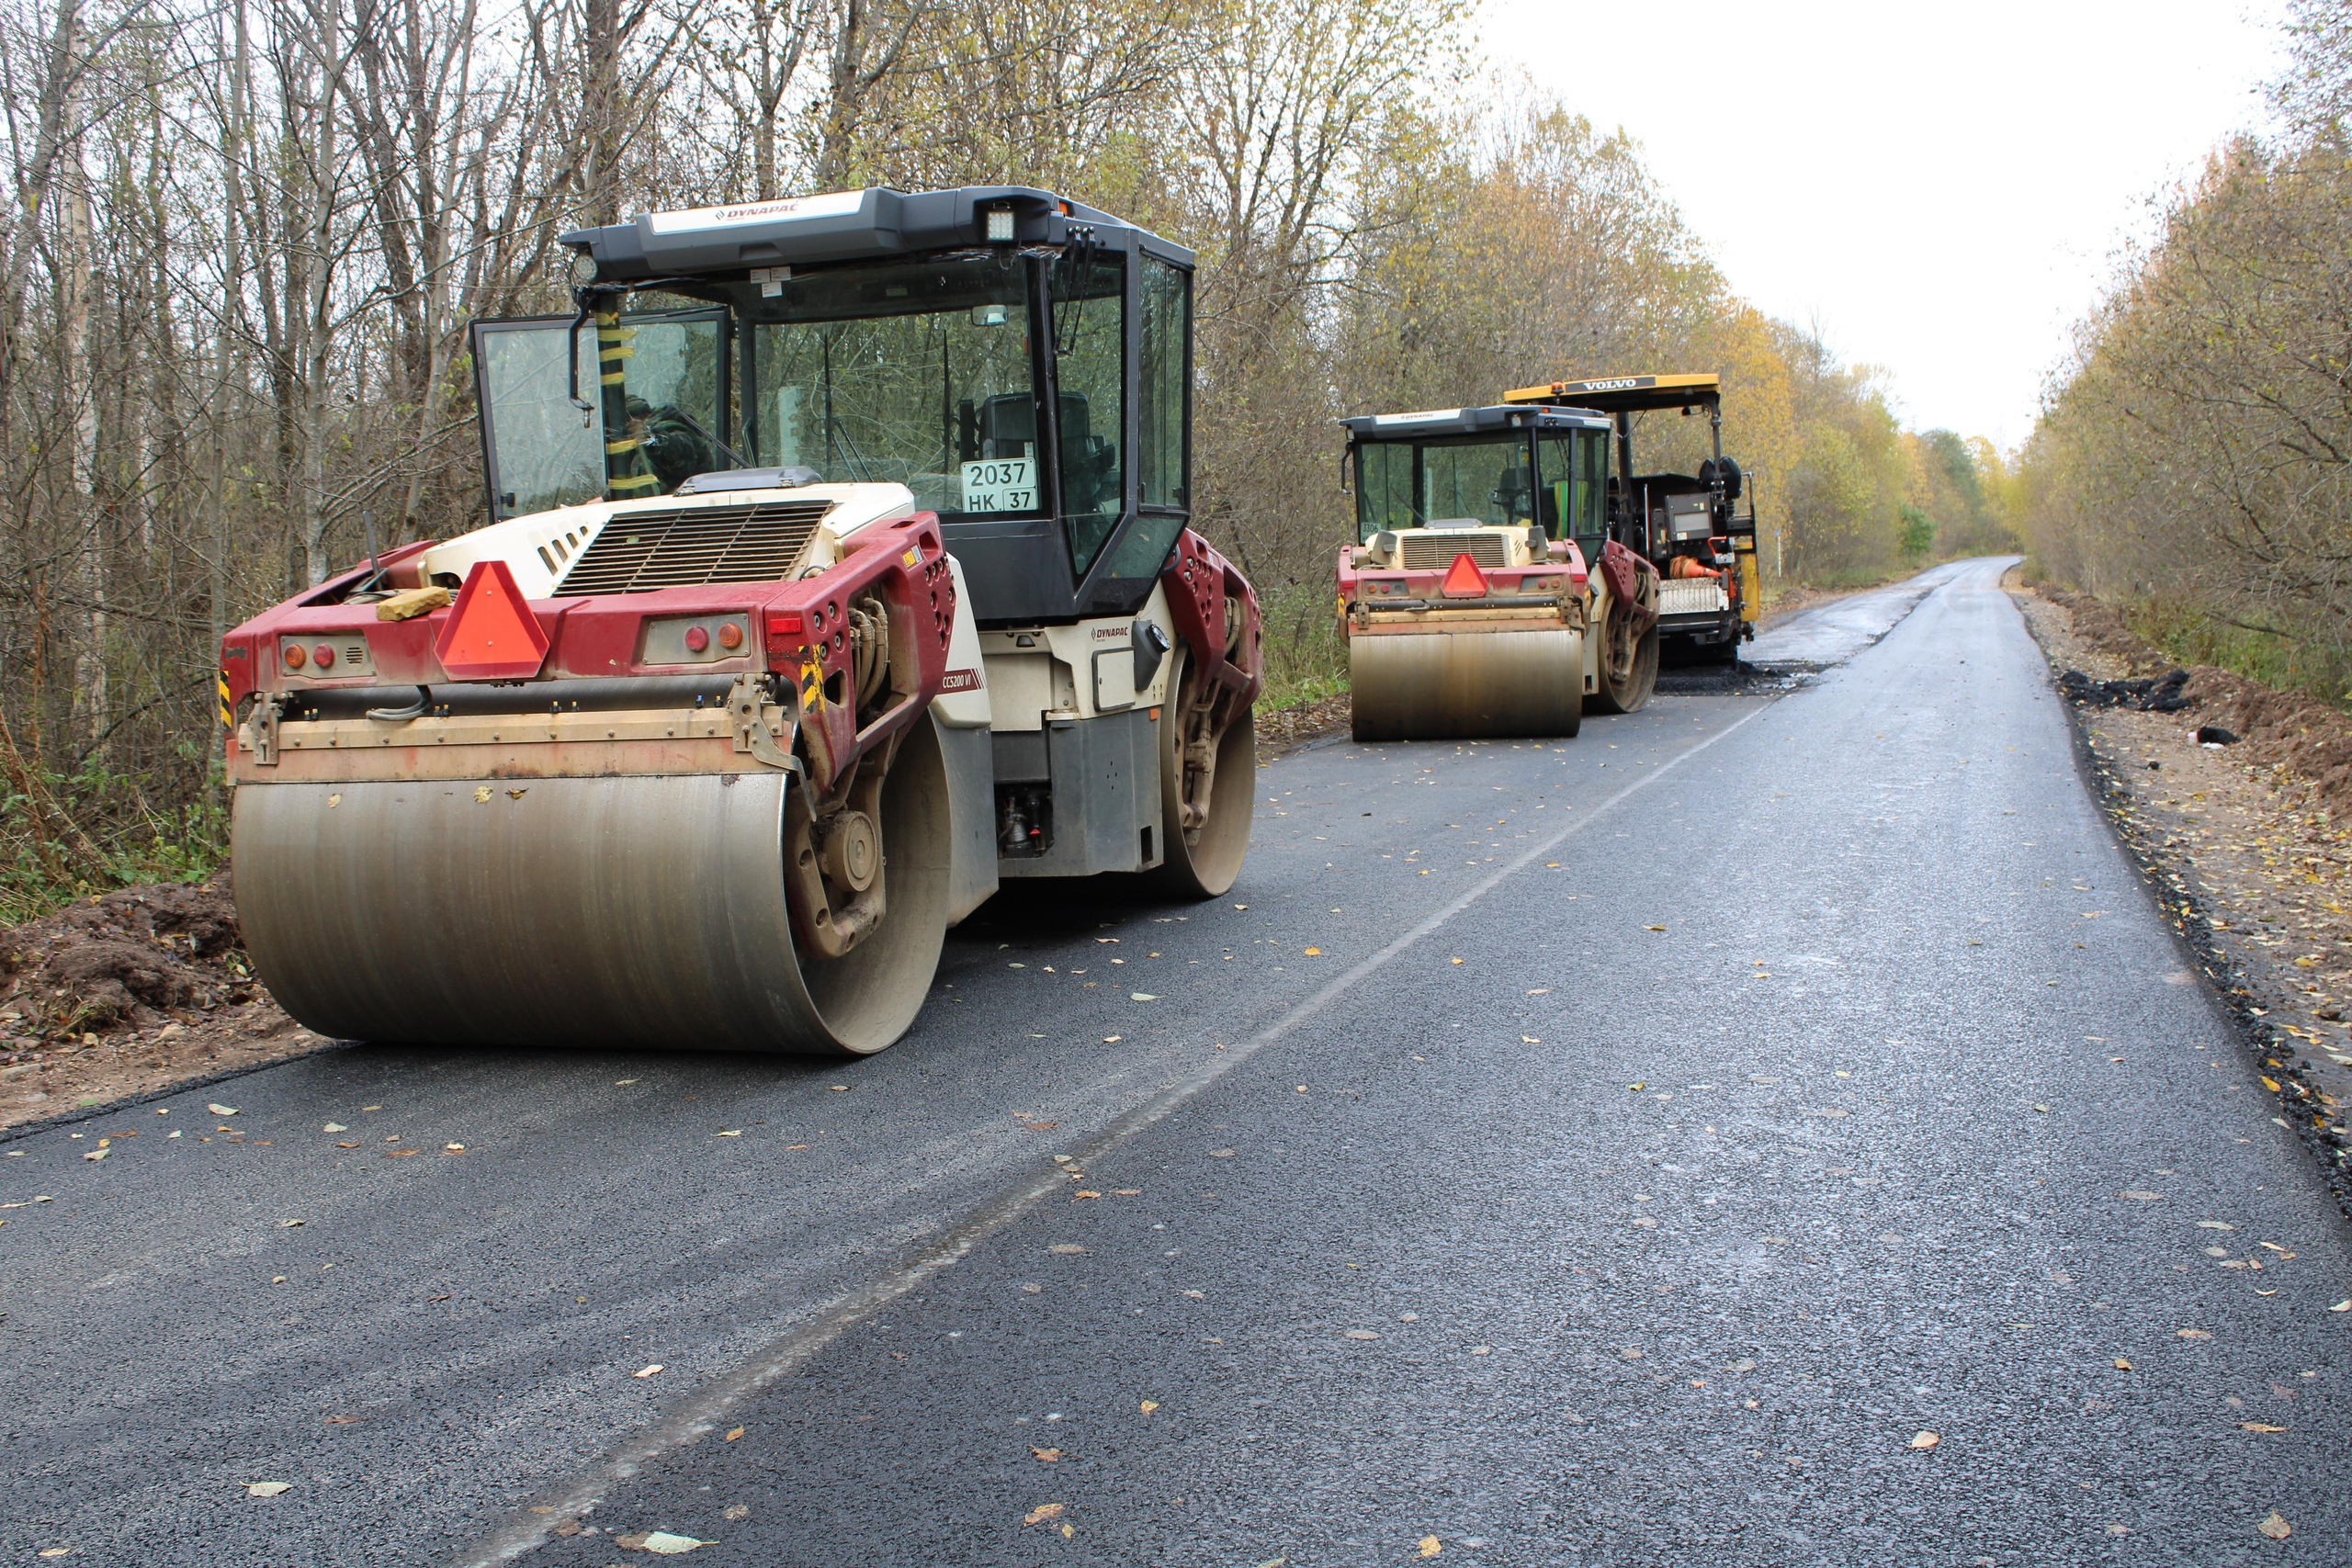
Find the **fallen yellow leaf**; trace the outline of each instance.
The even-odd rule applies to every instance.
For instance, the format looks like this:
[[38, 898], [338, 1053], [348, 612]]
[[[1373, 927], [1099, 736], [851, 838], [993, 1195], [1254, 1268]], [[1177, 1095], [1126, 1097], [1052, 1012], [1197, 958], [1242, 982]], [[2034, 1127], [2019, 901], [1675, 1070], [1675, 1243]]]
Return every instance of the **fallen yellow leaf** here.
[[2132, 1362], [2128, 1359], [2123, 1358], [2115, 1358], [2112, 1363], [2116, 1370], [2129, 1371], [2133, 1370]]
[[1434, 1558], [1442, 1552], [1442, 1545], [1439, 1539], [1433, 1536], [1424, 1536], [1418, 1544], [1418, 1556], [1424, 1559]]
[[2275, 1434], [2286, 1432], [2289, 1428], [2260, 1422], [2248, 1421], [2239, 1423], [2240, 1428], [2248, 1432], [2267, 1434]]
[[1064, 1505], [1057, 1502], [1040, 1505], [1024, 1516], [1022, 1522], [1025, 1526], [1030, 1526], [1057, 1517], [1064, 1510]]
[[1062, 1450], [1057, 1448], [1038, 1448], [1033, 1447], [1032, 1450], [1034, 1458], [1041, 1462], [1057, 1462], [1061, 1456]]
[[1322, 956], [1319, 947], [1309, 946], [1303, 950], [1304, 955], [1310, 956]]
[[1927, 1430], [1921, 1430], [1916, 1434], [1907, 1445], [1909, 1449], [1917, 1450], [1931, 1450], [1939, 1445], [1940, 1439], [1938, 1433]]
[[2274, 1509], [2266, 1518], [2257, 1524], [2256, 1530], [2269, 1540], [2281, 1540], [2289, 1538], [2292, 1532], [2291, 1526]]
[[1139, 1409], [1141, 1413], [1149, 1414], [1157, 1410], [1159, 1406], [1159, 1402], [1148, 1400], [1139, 1402]]
[[739, 1427], [729, 1430], [724, 1436], [724, 1440], [729, 1442], [740, 1439], [744, 1434], [746, 1428]]

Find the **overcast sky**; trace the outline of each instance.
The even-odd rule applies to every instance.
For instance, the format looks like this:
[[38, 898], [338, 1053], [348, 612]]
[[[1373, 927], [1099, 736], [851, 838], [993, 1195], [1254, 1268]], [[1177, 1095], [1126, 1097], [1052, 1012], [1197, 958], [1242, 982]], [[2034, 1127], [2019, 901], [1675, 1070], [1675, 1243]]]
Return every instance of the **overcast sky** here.
[[[1602, 128], [1622, 126], [1644, 145], [1647, 162], [1739, 293], [1776, 316], [1817, 322], [1840, 357], [1882, 367], [1905, 423], [1987, 435], [2007, 448], [2030, 433], [2045, 375], [2065, 352], [2069, 325], [2097, 300], [2120, 242], [2148, 231], [2149, 196], [2197, 170], [2212, 143], [2233, 129], [2264, 123], [2258, 87], [2277, 69], [2283, 0], [1982, 0], [1971, 6], [1796, 3], [1560, 4], [1560, 0], [1487, 0], [1485, 36], [1493, 59], [1520, 66]], [[1651, 367], [1536, 367], [1597, 374]]]

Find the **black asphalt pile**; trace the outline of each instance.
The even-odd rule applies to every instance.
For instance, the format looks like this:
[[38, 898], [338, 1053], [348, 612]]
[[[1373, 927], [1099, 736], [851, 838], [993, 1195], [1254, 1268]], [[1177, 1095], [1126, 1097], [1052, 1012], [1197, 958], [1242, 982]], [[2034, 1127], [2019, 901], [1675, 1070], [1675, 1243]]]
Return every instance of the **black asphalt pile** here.
[[2192, 705], [2183, 694], [2191, 678], [2188, 670], [2177, 668], [2162, 677], [2098, 681], [2075, 669], [2066, 671], [2058, 678], [2061, 686], [2071, 699], [2084, 705], [2095, 707], [2131, 707], [2141, 711], [2163, 713], [2185, 711]]

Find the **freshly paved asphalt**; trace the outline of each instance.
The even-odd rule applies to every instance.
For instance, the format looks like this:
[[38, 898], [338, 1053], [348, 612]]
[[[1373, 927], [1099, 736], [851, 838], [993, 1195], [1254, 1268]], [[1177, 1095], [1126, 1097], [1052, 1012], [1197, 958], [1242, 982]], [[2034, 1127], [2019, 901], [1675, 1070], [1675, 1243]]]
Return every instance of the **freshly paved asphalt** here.
[[1880, 640], [1791, 694], [1673, 696], [1563, 744], [1317, 745], [1263, 770], [1252, 860], [1233, 896], [1203, 907], [1075, 897], [999, 900], [956, 935], [916, 1032], [880, 1058], [829, 1070], [704, 1056], [345, 1049], [3, 1147], [0, 1201], [55, 1199], [0, 1214], [0, 1562], [59, 1547], [96, 1563], [648, 1562], [638, 1531], [692, 1536], [711, 1565], [1136, 1563], [1752, 1563], [2343, 1562], [2352, 1544], [2347, 1450], [2348, 1229], [2143, 891], [2077, 776], [2065, 718], [1993, 562], [1943, 572]]

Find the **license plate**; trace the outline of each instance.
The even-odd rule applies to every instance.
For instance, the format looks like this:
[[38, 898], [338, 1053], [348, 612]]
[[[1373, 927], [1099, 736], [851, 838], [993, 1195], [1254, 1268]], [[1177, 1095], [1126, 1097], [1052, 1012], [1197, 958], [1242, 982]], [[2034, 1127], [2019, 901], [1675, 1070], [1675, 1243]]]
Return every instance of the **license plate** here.
[[967, 462], [962, 465], [963, 510], [968, 513], [1030, 511], [1038, 505], [1033, 458], [1001, 458]]

